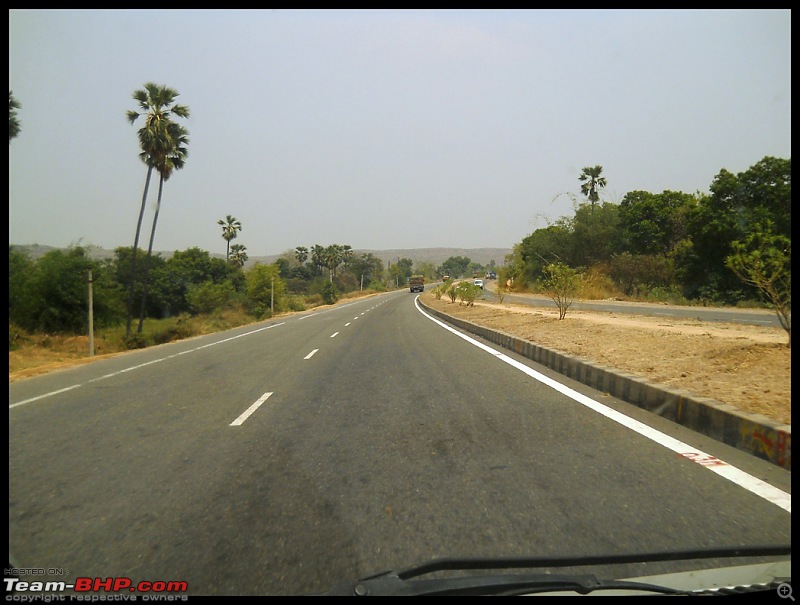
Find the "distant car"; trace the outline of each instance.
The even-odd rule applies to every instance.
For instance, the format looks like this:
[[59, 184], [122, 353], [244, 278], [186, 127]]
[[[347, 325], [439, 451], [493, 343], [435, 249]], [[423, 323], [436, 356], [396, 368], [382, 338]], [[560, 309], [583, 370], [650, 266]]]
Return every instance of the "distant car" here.
[[484, 281], [481, 279], [475, 279], [473, 282], [474, 285], [479, 286], [483, 291], [484, 287]]
[[492, 271], [486, 273], [486, 279], [493, 280], [493, 279], [497, 279], [496, 274], [496, 272]]

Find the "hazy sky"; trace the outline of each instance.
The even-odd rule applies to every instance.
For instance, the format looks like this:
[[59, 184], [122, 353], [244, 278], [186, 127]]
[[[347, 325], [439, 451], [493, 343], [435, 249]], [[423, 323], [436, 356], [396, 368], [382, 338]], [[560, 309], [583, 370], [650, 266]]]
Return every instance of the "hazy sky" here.
[[[9, 10], [9, 87], [20, 104], [21, 134], [9, 144], [9, 244], [132, 246], [147, 171], [138, 156], [137, 124], [129, 125], [125, 111], [137, 108], [131, 94], [149, 81], [175, 88], [190, 110], [188, 163], [166, 183], [154, 248], [166, 252], [196, 247], [216, 253], [226, 252], [218, 220], [233, 214], [244, 226], [237, 239], [251, 257], [278, 254], [298, 246], [348, 244], [357, 249], [444, 247], [511, 247], [539, 227], [573, 213], [573, 200], [581, 201], [579, 175], [584, 167], [600, 165], [608, 184], [600, 199], [619, 203], [629, 190], [706, 192], [720, 169], [742, 172], [766, 156], [791, 158], [791, 10], [748, 10], [30, 10]], [[139, 247], [146, 249], [158, 185], [154, 181]]]

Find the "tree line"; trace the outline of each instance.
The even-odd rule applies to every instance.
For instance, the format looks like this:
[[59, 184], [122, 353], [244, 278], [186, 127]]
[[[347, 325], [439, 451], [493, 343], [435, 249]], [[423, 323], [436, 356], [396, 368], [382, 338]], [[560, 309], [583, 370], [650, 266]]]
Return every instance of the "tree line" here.
[[[34, 331], [79, 331], [85, 316], [83, 279], [92, 268], [97, 322], [118, 322], [122, 303], [127, 339], [131, 339], [132, 319], [138, 315], [137, 335], [146, 319], [210, 311], [237, 303], [257, 317], [306, 304], [335, 301], [340, 294], [356, 290], [403, 287], [413, 272], [429, 278], [478, 276], [488, 269], [464, 257], [450, 257], [440, 267], [403, 258], [386, 264], [369, 253], [359, 255], [347, 244], [300, 246], [283, 254], [273, 265], [259, 265], [245, 272], [246, 246], [232, 243], [243, 227], [232, 214], [218, 221], [227, 247], [224, 262], [195, 247], [179, 252], [167, 260], [152, 252], [165, 183], [188, 159], [188, 129], [176, 120], [190, 118], [188, 106], [177, 103], [177, 90], [150, 82], [132, 93], [137, 109], [125, 112], [130, 125], [143, 120], [137, 134], [146, 177], [131, 248], [117, 248], [113, 261], [92, 261], [80, 245], [33, 261], [9, 246], [10, 321]], [[573, 197], [573, 215], [560, 218], [535, 231], [516, 244], [498, 272], [502, 284], [518, 290], [535, 290], [553, 286], [553, 275], [567, 276], [571, 288], [617, 290], [626, 296], [649, 300], [673, 300], [732, 305], [761, 298], [775, 309], [790, 335], [791, 205], [791, 160], [767, 156], [739, 175], [723, 169], [715, 176], [707, 193], [629, 191], [618, 204], [600, 199], [607, 182], [599, 165], [584, 168], [579, 177], [582, 202]], [[158, 192], [146, 253], [138, 249], [152, 175], [158, 174]], [[9, 92], [9, 143], [21, 133], [20, 102]], [[144, 254], [144, 267], [137, 261]]]
[[567, 277], [560, 267], [568, 267], [573, 290], [590, 289], [592, 284], [607, 283], [627, 296], [645, 300], [684, 301], [733, 306], [749, 301], [763, 301], [775, 310], [791, 338], [791, 160], [768, 156], [737, 175], [723, 168], [714, 178], [708, 194], [667, 191], [660, 193], [633, 191], [626, 194], [619, 204], [601, 201], [599, 193], [607, 185], [600, 166], [585, 168], [580, 177], [586, 201], [574, 203], [574, 213], [535, 231], [516, 244], [500, 274], [517, 289], [537, 290], [546, 284], [552, 289], [554, 272]]

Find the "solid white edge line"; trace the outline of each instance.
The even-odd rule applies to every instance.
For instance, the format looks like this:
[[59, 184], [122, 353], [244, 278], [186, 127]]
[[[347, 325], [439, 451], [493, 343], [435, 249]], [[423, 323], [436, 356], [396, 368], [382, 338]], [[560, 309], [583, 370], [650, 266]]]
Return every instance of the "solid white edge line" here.
[[229, 426], [238, 426], [243, 424], [245, 420], [257, 410], [274, 392], [268, 392], [264, 394], [243, 413], [235, 420]]
[[418, 311], [435, 323], [540, 382], [583, 405], [659, 444], [699, 464], [751, 492], [773, 503], [791, 513], [791, 495], [727, 463], [606, 406], [552, 379], [476, 340], [460, 332], [454, 328], [428, 314], [420, 307], [417, 296], [414, 301]]

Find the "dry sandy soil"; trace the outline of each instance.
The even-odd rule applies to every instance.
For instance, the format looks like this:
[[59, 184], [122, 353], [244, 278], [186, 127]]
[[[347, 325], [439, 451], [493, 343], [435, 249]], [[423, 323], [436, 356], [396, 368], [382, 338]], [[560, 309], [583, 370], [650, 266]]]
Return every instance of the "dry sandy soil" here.
[[[444, 312], [527, 339], [539, 344], [644, 378], [652, 382], [686, 390], [697, 395], [711, 398], [786, 424], [791, 424], [791, 356], [786, 333], [783, 329], [732, 324], [705, 323], [695, 320], [680, 320], [643, 316], [569, 310], [565, 318], [560, 321], [552, 301], [543, 299], [540, 306], [503, 304], [477, 301], [473, 307], [466, 307], [443, 299], [437, 301], [429, 291], [422, 295], [426, 304]], [[9, 382], [55, 370], [77, 363], [86, 363], [107, 356], [100, 355], [90, 358], [35, 348], [39, 351], [22, 350], [9, 353]], [[88, 349], [84, 341], [78, 347], [82, 352]]]
[[422, 300], [429, 306], [455, 316], [532, 341], [539, 345], [569, 354], [646, 379], [651, 382], [685, 390], [700, 396], [708, 397], [786, 424], [791, 424], [791, 393], [790, 389], [791, 357], [787, 334], [784, 329], [733, 324], [659, 318], [650, 316], [569, 310], [562, 321], [552, 301], [542, 300], [540, 306], [504, 304], [477, 301], [472, 308], [446, 299], [436, 300], [431, 292], [425, 292]]

